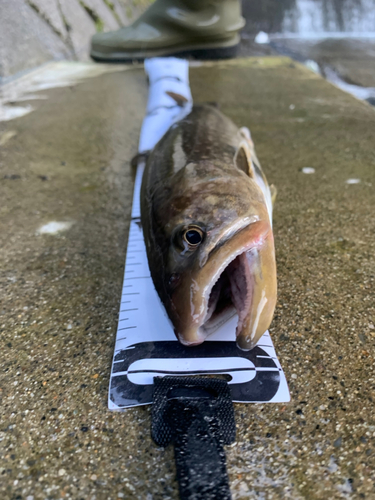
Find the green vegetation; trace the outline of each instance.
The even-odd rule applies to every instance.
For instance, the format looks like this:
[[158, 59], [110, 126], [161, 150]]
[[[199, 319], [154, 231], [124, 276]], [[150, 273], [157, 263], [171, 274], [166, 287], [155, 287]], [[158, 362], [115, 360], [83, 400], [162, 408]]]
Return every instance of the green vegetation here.
[[112, 13], [119, 25], [123, 25], [122, 24], [121, 20], [117, 12], [113, 3], [109, 0], [103, 0], [104, 2], [111, 11]]
[[93, 21], [97, 32], [102, 32], [104, 29], [104, 22], [96, 12], [88, 6], [81, 0], [80, 1], [81, 6], [86, 10], [86, 11]]

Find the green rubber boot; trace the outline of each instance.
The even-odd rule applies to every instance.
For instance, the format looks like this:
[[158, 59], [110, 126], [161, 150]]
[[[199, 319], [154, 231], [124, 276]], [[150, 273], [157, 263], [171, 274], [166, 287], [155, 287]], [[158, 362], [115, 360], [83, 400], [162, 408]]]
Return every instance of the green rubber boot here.
[[239, 30], [245, 25], [245, 21], [241, 14], [240, 0], [156, 0], [132, 25], [113, 32], [99, 33], [92, 37], [91, 57], [96, 60], [109, 62], [139, 60], [151, 57], [167, 56], [194, 57], [202, 59], [223, 58], [234, 57], [240, 40]]

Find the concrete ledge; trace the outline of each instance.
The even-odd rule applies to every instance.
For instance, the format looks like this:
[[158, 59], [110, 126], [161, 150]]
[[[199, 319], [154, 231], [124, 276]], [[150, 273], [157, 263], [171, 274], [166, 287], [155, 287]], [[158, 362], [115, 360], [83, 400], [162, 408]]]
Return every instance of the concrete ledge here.
[[0, 0], [0, 82], [18, 73], [52, 60], [89, 60], [89, 50], [92, 35], [98, 31], [106, 31], [115, 30], [124, 25], [128, 25], [134, 17], [147, 7], [150, 2], [146, 1], [142, 2], [133, 0]]
[[[1, 296], [0, 346], [2, 369], [0, 373], [0, 470], [0, 498], [149, 499], [178, 498], [172, 449], [157, 449], [150, 439], [150, 409], [144, 406], [121, 414], [109, 413], [106, 406], [110, 368], [121, 291], [133, 182], [129, 160], [136, 152], [148, 88], [142, 68], [119, 69], [66, 86], [42, 91], [43, 99], [28, 101], [36, 110], [6, 123], [0, 139], [2, 154], [0, 166], [0, 268]], [[253, 497], [305, 499], [373, 498], [375, 481], [373, 459], [375, 442], [374, 361], [375, 199], [374, 108], [349, 96], [303, 67], [286, 58], [261, 58], [201, 65], [191, 68], [192, 91], [196, 102], [215, 101], [238, 125], [250, 127], [261, 163], [269, 181], [277, 186], [274, 227], [278, 269], [279, 299], [271, 334], [290, 385], [292, 400], [288, 405], [236, 405], [237, 442], [227, 450], [228, 466], [234, 500]]]

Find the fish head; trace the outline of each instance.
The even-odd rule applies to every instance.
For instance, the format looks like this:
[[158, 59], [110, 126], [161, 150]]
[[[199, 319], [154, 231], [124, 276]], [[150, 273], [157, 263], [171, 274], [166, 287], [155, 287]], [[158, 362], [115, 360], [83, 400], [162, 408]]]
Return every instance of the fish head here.
[[[169, 245], [166, 264], [161, 272], [165, 273], [163, 278], [166, 288], [163, 301], [177, 337], [184, 345], [196, 345], [201, 343], [232, 315], [238, 314], [238, 323], [236, 333], [237, 344], [243, 349], [251, 349], [270, 325], [276, 302], [276, 268], [272, 228], [263, 194], [256, 182], [239, 170], [227, 176], [216, 175], [215, 166], [205, 163], [187, 165], [195, 179], [182, 185], [176, 182], [164, 210], [167, 218], [164, 225], [165, 239]], [[183, 179], [189, 178], [185, 171]]]

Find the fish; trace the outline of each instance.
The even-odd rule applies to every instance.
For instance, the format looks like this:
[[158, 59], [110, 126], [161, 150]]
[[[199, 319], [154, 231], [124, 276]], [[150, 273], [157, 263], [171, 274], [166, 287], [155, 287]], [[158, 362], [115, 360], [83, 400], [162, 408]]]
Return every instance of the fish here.
[[276, 263], [272, 225], [272, 208], [276, 192], [273, 186], [269, 186], [256, 155], [250, 132], [246, 127], [239, 128], [214, 105], [194, 105], [187, 116], [170, 127], [148, 156], [143, 176], [140, 197], [141, 219], [150, 271], [154, 285], [174, 329], [177, 339], [187, 347], [199, 344], [237, 313], [236, 340], [238, 347], [244, 350], [252, 349], [271, 324], [277, 299]]

